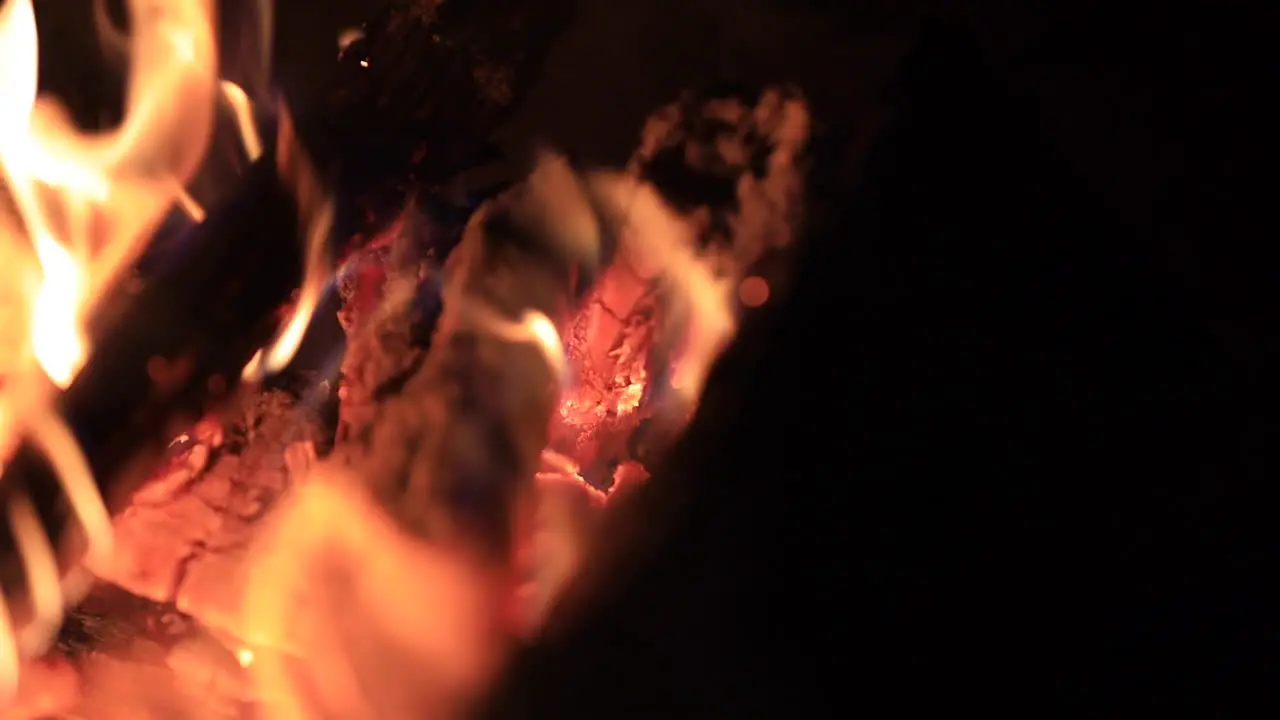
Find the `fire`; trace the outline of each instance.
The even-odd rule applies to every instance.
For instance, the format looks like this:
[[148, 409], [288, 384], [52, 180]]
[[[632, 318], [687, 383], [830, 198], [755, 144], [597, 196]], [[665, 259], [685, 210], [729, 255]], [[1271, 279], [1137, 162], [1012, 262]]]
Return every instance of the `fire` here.
[[[122, 124], [106, 133], [79, 130], [56, 99], [37, 96], [39, 38], [31, 0], [7, 0], [0, 8], [0, 198], [0, 272], [6, 285], [19, 289], [6, 300], [5, 314], [16, 311], [23, 321], [19, 335], [6, 340], [1, 361], [0, 444], [8, 445], [25, 436], [49, 459], [86, 534], [91, 557], [110, 552], [110, 522], [75, 437], [51, 407], [55, 389], [71, 385], [91, 351], [87, 321], [98, 302], [142, 250], [166, 212], [178, 202], [193, 218], [203, 213], [183, 189], [201, 163], [213, 128], [214, 100], [218, 88], [212, 5], [206, 0], [130, 0], [131, 25], [128, 84]], [[39, 654], [56, 624], [64, 596], [73, 598], [87, 587], [85, 574], [59, 579], [49, 540], [43, 536], [30, 503], [19, 500], [9, 506], [11, 524], [26, 567], [36, 618], [26, 627], [13, 629], [7, 611], [0, 609], [0, 703], [15, 689], [19, 657]]]
[[531, 310], [524, 313], [518, 321], [506, 319], [500, 314], [482, 305], [471, 303], [468, 308], [469, 318], [479, 326], [499, 337], [514, 343], [528, 343], [538, 348], [559, 379], [562, 388], [567, 382], [567, 363], [559, 332], [554, 323], [543, 313]]
[[[76, 128], [57, 102], [37, 95], [38, 36], [32, 0], [5, 0], [0, 9], [0, 177], [8, 194], [0, 194], [0, 257], [0, 293], [13, 286], [22, 332], [0, 361], [0, 449], [14, 437], [25, 437], [49, 459], [87, 536], [93, 558], [111, 551], [111, 523], [74, 435], [52, 407], [56, 389], [71, 385], [93, 351], [88, 321], [103, 295], [140, 252], [165, 214], [175, 206], [199, 222], [206, 211], [184, 190], [202, 159], [213, 129], [214, 102], [220, 95], [231, 108], [249, 159], [264, 154], [245, 91], [219, 78], [210, 0], [130, 0], [129, 81], [123, 122], [112, 131], [89, 133]], [[284, 503], [250, 559], [253, 571], [246, 598], [246, 643], [232, 654], [269, 691], [278, 691], [280, 717], [304, 717], [312, 701], [341, 708], [343, 717], [386, 716], [369, 705], [407, 690], [420, 697], [391, 699], [460, 708], [498, 667], [509, 642], [499, 617], [510, 585], [509, 573], [478, 566], [452, 548], [425, 543], [393, 522], [349, 469], [330, 461]], [[693, 227], [666, 204], [655, 188], [629, 175], [605, 173], [580, 176], [564, 162], [549, 159], [540, 164], [528, 221], [564, 235], [574, 262], [599, 270], [603, 213], [620, 236], [620, 260], [644, 282], [660, 284], [670, 293], [679, 345], [669, 393], [651, 393], [642, 343], [624, 344], [613, 360], [627, 372], [612, 376], [607, 398], [577, 402], [572, 373], [556, 320], [532, 309], [513, 315], [476, 301], [462, 316], [501, 340], [537, 346], [561, 384], [564, 414], [575, 409], [624, 417], [635, 415], [648, 395], [683, 412], [696, 403], [710, 367], [736, 331], [732, 281], [713, 271], [714, 260], [697, 252]], [[243, 369], [249, 381], [281, 369], [291, 360], [332, 275], [326, 245], [334, 211], [284, 112], [275, 161], [282, 180], [295, 191], [306, 234], [305, 276], [291, 314], [275, 339]], [[85, 575], [59, 578], [52, 544], [42, 533], [31, 504], [21, 498], [7, 508], [28, 576], [36, 619], [19, 629], [0, 605], [0, 705], [14, 691], [20, 661], [42, 653], [66, 597], [83, 591]], [[302, 661], [319, 681], [312, 700], [299, 688], [293, 665]], [[431, 677], [388, 671], [409, 663], [387, 660], [421, 661]], [[362, 636], [359, 652], [346, 647], [349, 633]], [[364, 690], [370, 681], [387, 686], [384, 693]], [[581, 484], [574, 465], [559, 470]], [[767, 284], [749, 298], [768, 299]]]
[[251, 556], [253, 581], [246, 590], [246, 641], [274, 651], [257, 651], [251, 664], [265, 696], [264, 716], [292, 720], [320, 717], [367, 718], [408, 717], [427, 707], [431, 717], [461, 717], [460, 707], [480, 689], [499, 665], [505, 644], [494, 591], [502, 582], [451, 549], [426, 543], [404, 531], [367, 492], [362, 480], [329, 463], [317, 467], [307, 485], [289, 497], [265, 529], [257, 552]]
[[78, 372], [86, 356], [86, 344], [79, 318], [79, 309], [84, 303], [83, 293], [86, 284], [83, 269], [69, 251], [44, 232], [37, 232], [32, 239], [44, 276], [33, 305], [32, 334], [31, 340], [33, 353], [51, 380], [61, 388], [68, 386]]

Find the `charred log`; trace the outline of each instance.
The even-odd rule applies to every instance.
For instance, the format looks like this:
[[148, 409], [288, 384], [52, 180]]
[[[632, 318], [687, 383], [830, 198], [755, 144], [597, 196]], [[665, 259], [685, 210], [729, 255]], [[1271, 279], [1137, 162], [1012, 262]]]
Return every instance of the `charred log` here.
[[301, 129], [309, 147], [315, 148], [321, 166], [332, 169], [339, 179], [339, 196], [347, 205], [339, 208], [338, 224], [353, 234], [366, 233], [400, 210], [416, 188], [438, 189], [460, 172], [500, 159], [489, 138], [511, 114], [536, 75], [549, 46], [571, 16], [575, 0], [532, 2], [528, 0], [484, 0], [476, 3], [437, 0], [395, 0], [364, 24], [363, 37], [342, 50], [333, 90], [321, 100], [321, 111], [307, 114], [315, 124]]
[[555, 407], [558, 380], [556, 362], [526, 329], [532, 311], [545, 319], [560, 316], [572, 303], [585, 260], [579, 247], [558, 233], [546, 203], [557, 199], [548, 184], [574, 178], [567, 168], [554, 163], [527, 184], [480, 208], [442, 272], [443, 307], [429, 353], [395, 395], [381, 399], [353, 447], [348, 447], [348, 457], [410, 527], [429, 536], [453, 536], [478, 545], [486, 554], [506, 556], [512, 548], [511, 527], [516, 499], [529, 489], [547, 439], [547, 420]]

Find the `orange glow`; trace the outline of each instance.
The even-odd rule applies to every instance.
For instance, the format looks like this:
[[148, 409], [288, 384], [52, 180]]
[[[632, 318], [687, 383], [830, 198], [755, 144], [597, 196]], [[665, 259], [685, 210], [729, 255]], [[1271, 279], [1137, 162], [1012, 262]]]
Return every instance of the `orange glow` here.
[[360, 720], [401, 716], [407, 696], [416, 697], [414, 707], [429, 708], [431, 717], [462, 717], [461, 708], [498, 668], [506, 642], [500, 609], [507, 600], [501, 578], [485, 572], [459, 553], [405, 533], [368, 492], [363, 480], [330, 463], [321, 463], [305, 486], [283, 500], [256, 547], [245, 605], [246, 637], [256, 647], [273, 649], [256, 653], [252, 668], [264, 692], [263, 716], [285, 720], [338, 717]]
[[643, 277], [664, 276], [674, 289], [672, 301], [684, 311], [687, 318], [681, 333], [682, 346], [674, 368], [671, 384], [683, 406], [695, 406], [711, 366], [736, 332], [736, 321], [731, 308], [731, 290], [712, 269], [712, 259], [696, 253], [691, 226], [668, 206], [653, 186], [626, 175], [609, 173], [596, 173], [590, 180], [603, 199], [612, 205], [618, 217], [626, 219], [622, 240], [622, 256]]
[[750, 276], [741, 281], [738, 288], [739, 299], [744, 306], [754, 308], [762, 306], [768, 301], [770, 293], [769, 285], [763, 278], [756, 276]]

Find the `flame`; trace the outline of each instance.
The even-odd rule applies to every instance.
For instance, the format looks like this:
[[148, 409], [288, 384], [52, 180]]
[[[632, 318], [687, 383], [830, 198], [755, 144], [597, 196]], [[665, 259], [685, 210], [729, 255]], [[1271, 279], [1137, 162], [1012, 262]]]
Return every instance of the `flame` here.
[[286, 322], [270, 345], [256, 353], [243, 370], [242, 376], [245, 381], [256, 381], [284, 369], [293, 358], [301, 344], [309, 324], [330, 281], [331, 273], [327, 250], [327, 239], [333, 220], [333, 207], [331, 202], [326, 201], [310, 224], [307, 234], [304, 262], [304, 278], [294, 308]]
[[77, 129], [57, 101], [36, 95], [38, 68], [38, 36], [31, 0], [9, 0], [0, 16], [0, 105], [0, 168], [22, 222], [2, 230], [6, 238], [27, 236], [39, 267], [40, 283], [31, 300], [31, 352], [52, 382], [63, 388], [75, 378], [88, 352], [84, 322], [94, 302], [147, 242], [155, 225], [175, 202], [188, 202], [182, 187], [199, 166], [212, 130], [216, 63], [210, 3], [202, 0], [132, 0], [129, 4], [132, 26], [129, 81], [123, 122], [111, 132], [89, 133]]
[[559, 331], [554, 322], [543, 313], [533, 310], [526, 310], [518, 320], [506, 319], [499, 312], [474, 301], [460, 299], [455, 302], [467, 302], [465, 312], [472, 324], [508, 342], [530, 344], [538, 348], [562, 387], [568, 385], [568, 363]]
[[79, 320], [79, 309], [84, 303], [85, 278], [83, 269], [69, 251], [43, 231], [37, 231], [33, 238], [34, 248], [44, 272], [44, 278], [34, 301], [32, 325], [32, 348], [36, 358], [54, 383], [63, 388], [67, 387], [78, 372], [86, 356], [86, 343]]
[[[56, 389], [71, 385], [91, 350], [87, 322], [97, 301], [141, 252], [156, 226], [176, 203], [194, 218], [203, 217], [203, 210], [183, 190], [202, 160], [212, 131], [217, 82], [212, 3], [207, 0], [130, 0], [129, 72], [122, 124], [107, 132], [79, 130], [57, 100], [37, 95], [39, 42], [32, 0], [8, 0], [0, 6], [0, 224], [0, 283], [16, 290], [3, 309], [23, 317], [21, 332], [4, 343], [0, 371], [0, 442], [8, 448], [21, 436], [47, 457], [86, 536], [91, 560], [111, 551], [110, 519], [74, 435], [52, 408]], [[74, 602], [90, 586], [83, 572], [59, 579], [51, 543], [43, 534], [30, 503], [20, 496], [7, 509], [28, 580], [35, 617], [27, 626], [15, 629], [6, 609], [0, 606], [0, 704], [15, 691], [19, 659], [41, 653], [68, 597]]]
[[235, 121], [248, 158], [252, 162], [257, 160], [263, 153], [263, 144], [253, 117], [252, 105], [247, 95], [242, 88], [232, 82], [223, 80], [220, 84], [221, 93], [233, 110]]
[[245, 602], [245, 640], [258, 648], [253, 661], [254, 678], [263, 694], [263, 717], [298, 720], [324, 716], [359, 720], [420, 715], [427, 708], [431, 717], [463, 717], [458, 709], [489, 681], [505, 650], [499, 619], [502, 584], [459, 555], [404, 532], [364, 487], [364, 481], [331, 462], [316, 467], [307, 483], [285, 499], [264, 527], [254, 553]]
[[[242, 379], [253, 382], [283, 370], [294, 357], [301, 344], [311, 320], [334, 275], [328, 241], [334, 218], [333, 200], [326, 191], [310, 158], [300, 145], [288, 107], [282, 107], [276, 158], [283, 182], [291, 188], [298, 202], [301, 225], [306, 228], [303, 280], [289, 318], [269, 345], [258, 352], [243, 369]], [[260, 141], [255, 140], [256, 132], [248, 115], [246, 98], [243, 112], [239, 109], [242, 137], [251, 156], [255, 141], [261, 154]], [[227, 95], [238, 109], [235, 92]]]

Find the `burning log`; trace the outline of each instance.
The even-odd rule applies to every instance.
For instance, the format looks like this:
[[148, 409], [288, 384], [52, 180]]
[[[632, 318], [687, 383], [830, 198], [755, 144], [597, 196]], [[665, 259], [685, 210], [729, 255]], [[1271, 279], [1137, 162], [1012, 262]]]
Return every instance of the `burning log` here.
[[[379, 259], [352, 275], [345, 323], [353, 334], [344, 387], [344, 433], [338, 454], [320, 473], [342, 466], [374, 489], [409, 534], [393, 542], [427, 538], [434, 547], [460, 548], [495, 568], [534, 578], [517, 600], [525, 630], [535, 628], [590, 546], [606, 496], [582, 481], [577, 458], [613, 457], [599, 468], [613, 471], [616, 493], [641, 482], [646, 473], [625, 441], [636, 434], [638, 422], [616, 423], [610, 430], [623, 447], [570, 443], [576, 457], [548, 464], [548, 419], [557, 407], [556, 387], [569, 367], [581, 374], [585, 361], [629, 369], [642, 383], [651, 367], [659, 379], [671, 358], [691, 347], [680, 332], [707, 328], [672, 306], [670, 294], [714, 287], [705, 268], [692, 273], [666, 269], [643, 244], [668, 231], [685, 238], [661, 253], [720, 243], [724, 253], [751, 261], [762, 251], [742, 251], [729, 235], [714, 236], [709, 216], [736, 218], [741, 204], [686, 206], [685, 218], [666, 225], [651, 215], [662, 207], [653, 191], [635, 180], [605, 175], [579, 175], [553, 162], [527, 184], [483, 208], [470, 222], [463, 240], [442, 273], [427, 271], [405, 244], [408, 232], [396, 232], [370, 254]], [[300, 541], [296, 533], [312, 533], [291, 522], [291, 538], [276, 546], [301, 567], [257, 575], [277, 580], [258, 592], [248, 627], [224, 627], [254, 646], [263, 664], [278, 647], [253, 630], [265, 627], [261, 593], [286, 590], [280, 578], [345, 561], [353, 550], [335, 550], [341, 542], [375, 542], [342, 533]], [[445, 304], [429, 352], [414, 336], [414, 300], [437, 287]], [[628, 386], [604, 386], [605, 402], [651, 413], [671, 394], [641, 387], [634, 398], [625, 393]], [[538, 337], [539, 319], [554, 318], [569, 329], [569, 366], [564, 368], [549, 336]], [[290, 516], [313, 525], [317, 517], [300, 518], [297, 509], [319, 495], [303, 490]], [[363, 527], [358, 504], [348, 498], [351, 528]], [[736, 261], [721, 266], [730, 279], [747, 274]], [[634, 222], [640, 225], [640, 239], [618, 242]], [[217, 627], [212, 608], [199, 608], [199, 618]], [[742, 182], [742, 166], [728, 176], [749, 188], [758, 178]], [[630, 317], [637, 322], [600, 323], [600, 307], [612, 321]], [[535, 527], [533, 541], [523, 538], [522, 522]], [[595, 270], [616, 257], [617, 262], [597, 279]], [[227, 567], [216, 572], [223, 580], [240, 571]], [[688, 264], [693, 255], [660, 258]], [[167, 492], [164, 484], [153, 484], [148, 494]], [[381, 528], [368, 537], [381, 537], [396, 530]], [[635, 218], [628, 208], [640, 197]]]
[[[378, 398], [371, 421], [352, 432], [280, 510], [259, 544], [247, 601], [246, 640], [262, 649], [255, 667], [278, 711], [302, 717], [333, 711], [344, 717], [407, 717], [427, 706], [449, 716], [472, 698], [500, 658], [506, 635], [504, 615], [514, 586], [515, 529], [523, 524], [563, 371], [563, 359], [552, 318], [560, 318], [580, 291], [578, 278], [593, 274], [598, 234], [584, 196], [577, 189], [578, 178], [563, 162], [546, 162], [525, 185], [480, 208], [438, 278], [444, 306], [426, 357], [393, 392]], [[318, 669], [307, 660], [318, 652], [347, 659], [319, 672], [334, 673], [326, 688], [299, 681]], [[388, 657], [394, 666], [423, 668], [414, 678], [385, 668]], [[303, 614], [290, 599], [301, 592], [312, 598]], [[397, 639], [406, 621], [417, 628], [408, 644]], [[374, 640], [358, 648], [349, 645], [353, 632]], [[351, 610], [342, 618], [325, 610], [341, 606]], [[427, 603], [433, 613], [404, 612]], [[384, 591], [394, 577], [400, 580], [395, 593]], [[349, 578], [353, 561], [362, 566], [356, 577]], [[379, 647], [377, 661], [366, 653], [368, 647]]]
[[[58, 639], [57, 652], [72, 661], [84, 680], [83, 713], [91, 717], [237, 717], [260, 700], [249, 671], [261, 648], [248, 648], [243, 617], [251, 553], [263, 521], [302, 476], [292, 459], [296, 451], [314, 446], [321, 429], [305, 395], [300, 401], [290, 392], [272, 389], [245, 395], [219, 419], [208, 418], [180, 437], [163, 468], [134, 494], [128, 507], [113, 519], [117, 549], [109, 561], [90, 567], [101, 584], [70, 612]], [[101, 715], [103, 703], [112, 708], [113, 715]]]
[[[558, 161], [544, 164], [528, 184], [479, 209], [444, 269], [441, 290], [445, 305], [422, 369], [407, 379], [397, 394], [381, 403], [366, 438], [358, 438], [364, 476], [390, 484], [383, 491], [398, 499], [388, 503], [428, 537], [440, 534], [440, 524], [456, 526], [479, 543], [485, 554], [504, 558], [511, 550], [510, 526], [515, 498], [528, 488], [546, 443], [546, 421], [554, 407], [564, 358], [552, 319], [562, 317], [579, 291], [576, 278], [592, 274], [597, 252], [593, 225], [582, 230], [573, 223], [593, 222], [571, 171]], [[437, 507], [451, 508], [442, 517]]]
[[[731, 287], [714, 274], [696, 248], [720, 242], [733, 261], [720, 265], [729, 279], [742, 277], [769, 245], [787, 244], [795, 227], [800, 151], [807, 136], [807, 111], [795, 95], [763, 93], [759, 107], [737, 104], [739, 120], [772, 128], [749, 141], [759, 145], [752, 165], [727, 163], [731, 195], [718, 217], [731, 219], [728, 237], [709, 238], [706, 206], [675, 215], [652, 185], [632, 175], [573, 172], [561, 162], [544, 163], [527, 183], [478, 210], [440, 278], [429, 272], [427, 282], [439, 285], [444, 307], [429, 350], [411, 347], [408, 327], [419, 275], [389, 248], [377, 269], [361, 275], [347, 294], [352, 352], [364, 358], [346, 381], [344, 403], [356, 402], [368, 413], [350, 413], [345, 445], [281, 511], [254, 576], [264, 579], [252, 593], [249, 635], [268, 645], [272, 634], [290, 636], [293, 661], [275, 658], [258, 669], [295, 712], [320, 708], [351, 717], [375, 717], [427, 702], [407, 699], [398, 684], [431, 684], [436, 702], [448, 686], [451, 709], [483, 681], [487, 660], [504, 642], [481, 629], [514, 590], [517, 631], [532, 632], [591, 546], [607, 496], [582, 481], [576, 460], [545, 451], [551, 436], [547, 422], [557, 408], [556, 384], [570, 377], [553, 340], [537, 337], [538, 319], [556, 318], [563, 327], [582, 329], [580, 351], [633, 369], [638, 358], [650, 363], [682, 362], [671, 375], [681, 386], [655, 390], [646, 398], [620, 398], [634, 409], [647, 399], [650, 412], [673, 432], [699, 392], [705, 372], [732, 332]], [[357, 632], [389, 651], [395, 617], [406, 612], [406, 596], [427, 603], [433, 591], [412, 581], [392, 597], [366, 586], [369, 578], [410, 572], [412, 555], [425, 575], [446, 574], [462, 586], [434, 590], [449, 608], [466, 596], [473, 610], [454, 616], [449, 628], [404, 616], [437, 640], [418, 642], [411, 662], [436, 669], [443, 648], [471, 642], [464, 673], [410, 682], [384, 670], [386, 657], [351, 645], [349, 621], [328, 616], [302, 620], [286, 599], [303, 590], [366, 620]], [[629, 355], [612, 349], [619, 327], [578, 322], [598, 296], [629, 312], [648, 293], [662, 300], [663, 315], [637, 340]], [[334, 691], [321, 697], [303, 692], [298, 679], [323, 670], [303, 661], [320, 653], [345, 657], [341, 686], [386, 688], [388, 694]], [[614, 471], [618, 492], [627, 492], [647, 475], [639, 463], [624, 460]], [[765, 178], [785, 185], [779, 207], [749, 208]], [[361, 485], [370, 485], [400, 526], [398, 530], [371, 516]], [[478, 559], [481, 575], [457, 572], [457, 557]], [[370, 310], [368, 296], [381, 287], [387, 296], [381, 310]], [[376, 569], [355, 571], [356, 558], [376, 557]], [[617, 386], [600, 393], [617, 416]], [[342, 523], [341, 531], [316, 531], [315, 523]], [[350, 522], [338, 520], [338, 507], [351, 510]], [[366, 580], [338, 582], [355, 572]]]
[[372, 424], [378, 398], [398, 391], [411, 374], [420, 368], [438, 312], [430, 312], [431, 317], [421, 317], [437, 307], [422, 308], [423, 295], [436, 296], [438, 288], [423, 282], [424, 265], [414, 259], [404, 246], [412, 236], [405, 225], [413, 220], [405, 217], [350, 260], [338, 280], [338, 289], [344, 303], [337, 317], [349, 339], [341, 367], [339, 391], [340, 405], [336, 442], [341, 443], [361, 437]]
[[[440, 273], [392, 242], [381, 261], [354, 283], [347, 310], [361, 310], [364, 290], [375, 289], [383, 301], [374, 315], [345, 317], [353, 340], [344, 370], [343, 428], [339, 451], [315, 473], [354, 477], [378, 497], [318, 482], [291, 497], [249, 595], [249, 620], [240, 628], [241, 666], [295, 649], [260, 633], [295, 628], [293, 591], [304, 585], [322, 608], [336, 612], [348, 599], [354, 613], [380, 601], [393, 609], [358, 632], [394, 647], [405, 613], [429, 602], [463, 630], [452, 657], [424, 632], [442, 686], [472, 681], [506, 639], [491, 642], [490, 625], [518, 582], [534, 576], [535, 596], [518, 602], [533, 629], [589, 547], [606, 496], [583, 481], [583, 473], [602, 486], [612, 473], [619, 488], [639, 482], [656, 451], [635, 449], [642, 421], [675, 433], [697, 397], [707, 367], [732, 333], [731, 288], [770, 244], [785, 244], [794, 228], [796, 155], [807, 131], [803, 105], [792, 93], [776, 91], [736, 102], [714, 95], [688, 100], [651, 127], [629, 175], [577, 173], [560, 161], [544, 163], [529, 182], [480, 208]], [[174, 264], [139, 287], [119, 288], [120, 305], [96, 318], [95, 351], [58, 403], [102, 491], [118, 508], [175, 434], [230, 397], [246, 361], [266, 341], [299, 274], [299, 250], [286, 240], [297, 235], [299, 208], [270, 152], [252, 168], [238, 197], [212, 213], [177, 249]], [[510, 106], [522, 47], [499, 32], [473, 38], [485, 5], [419, 3], [428, 19], [399, 17], [426, 41], [427, 66], [441, 68], [440, 83], [459, 82], [478, 94], [473, 108], [439, 100], [440, 84], [413, 78], [430, 117], [405, 118], [472, 150]], [[28, 444], [3, 471], [0, 502], [30, 493], [45, 535], [77, 539], [78, 519], [55, 484], [54, 468]], [[193, 613], [204, 625], [219, 626], [215, 610], [184, 598], [182, 583], [240, 587], [228, 579], [249, 571], [208, 554], [202, 540], [176, 547], [175, 578], [129, 588]], [[236, 455], [222, 450], [210, 463], [211, 443], [196, 445], [167, 479], [133, 496], [135, 503], [189, 492], [206, 502]], [[362, 680], [379, 664], [351, 648], [343, 618], [331, 618], [303, 641]], [[470, 151], [450, 156], [441, 143], [415, 169], [431, 191], [476, 159]], [[370, 716], [399, 716], [422, 703], [417, 685], [402, 678], [386, 697], [358, 699]], [[496, 2], [502, 26], [522, 31], [555, 15], [528, 3]], [[429, 349], [410, 310], [424, 292], [443, 301]], [[386, 600], [368, 579], [438, 578]], [[713, 176], [716, 194], [688, 201], [674, 191], [699, 174]], [[394, 75], [406, 66], [386, 44], [364, 60]], [[2, 578], [11, 595], [37, 595], [17, 567]], [[570, 420], [558, 393], [574, 377], [570, 396], [586, 413]], [[106, 579], [128, 587], [126, 557], [113, 569], [94, 568]], [[62, 571], [69, 567], [84, 543], [62, 547]], [[378, 129], [349, 126], [346, 135], [378, 139]], [[359, 580], [333, 590], [360, 557]], [[550, 463], [547, 447], [568, 449], [573, 459]], [[567, 360], [555, 326], [571, 328]], [[356, 154], [385, 155], [385, 146]]]
[[[692, 367], [710, 362], [717, 340], [699, 352], [681, 334], [724, 332], [706, 321], [706, 308], [728, 300], [713, 286], [759, 272], [770, 251], [789, 246], [797, 230], [809, 116], [800, 94], [785, 87], [755, 93], [691, 95], [651, 117], [629, 174], [650, 179], [683, 213], [676, 223], [663, 225], [661, 203], [640, 184], [601, 176], [563, 177], [561, 196], [582, 196], [582, 207], [541, 210], [565, 223], [577, 211], [600, 233], [599, 259], [582, 266], [609, 265], [594, 281], [563, 288], [563, 326], [571, 386], [564, 388], [544, 445], [570, 458], [542, 474], [570, 480], [591, 494], [582, 477], [601, 487], [634, 485], [647, 474], [637, 459], [652, 461], [661, 455], [661, 439], [677, 433], [686, 414], [664, 417], [662, 409], [680, 394], [669, 387], [671, 363], [683, 353]], [[344, 324], [351, 333], [343, 380], [343, 438], [356, 444], [345, 452], [390, 459], [417, 469], [416, 487], [403, 470], [375, 469], [366, 475], [391, 484], [382, 493], [392, 511], [427, 516], [423, 503], [456, 475], [438, 458], [409, 463], [403, 451], [369, 451], [379, 433], [426, 433], [436, 424], [465, 423], [466, 411], [442, 411], [414, 432], [390, 408], [427, 406], [420, 393], [427, 387], [468, 386], [477, 365], [445, 374], [448, 349], [427, 349], [412, 339], [415, 308], [438, 280], [421, 280], [424, 265], [403, 261], [408, 233], [401, 225], [383, 237], [353, 271], [345, 288]], [[512, 279], [530, 271], [534, 258], [513, 256], [512, 269], [490, 222], [487, 208], [469, 225], [467, 237], [449, 263], [483, 270], [472, 280], [493, 292], [511, 292]], [[506, 488], [516, 488], [526, 478], [543, 425], [537, 412], [521, 420], [496, 407], [489, 410], [493, 422], [508, 422], [508, 432], [533, 432]], [[484, 543], [496, 550], [507, 550], [511, 496], [491, 508]], [[713, 254], [711, 270], [690, 254], [695, 243]], [[440, 378], [426, 385], [424, 360]], [[449, 337], [450, 322], [442, 319], [438, 337]], [[618, 251], [618, 236], [639, 232]], [[445, 297], [445, 316], [459, 312]], [[460, 480], [460, 486], [478, 492], [476, 482]], [[508, 213], [515, 197], [511, 194], [500, 206]], [[457, 507], [459, 502], [439, 499], [436, 506]], [[687, 248], [678, 238], [689, 228]], [[487, 469], [490, 480], [506, 473]], [[505, 447], [507, 439], [487, 447]]]

